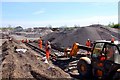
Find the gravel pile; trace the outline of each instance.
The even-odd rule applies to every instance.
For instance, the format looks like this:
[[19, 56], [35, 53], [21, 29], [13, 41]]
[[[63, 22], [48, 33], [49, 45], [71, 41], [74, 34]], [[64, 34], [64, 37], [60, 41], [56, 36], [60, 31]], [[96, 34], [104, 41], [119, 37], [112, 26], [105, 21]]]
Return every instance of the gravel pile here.
[[106, 28], [105, 26], [101, 25], [91, 25], [91, 26], [76, 28], [75, 28], [71, 30], [65, 30], [61, 31], [53, 32], [47, 35], [43, 38], [45, 42], [46, 41], [48, 40], [52, 42], [50, 43], [57, 45], [57, 46], [66, 47], [71, 47], [74, 42], [77, 42], [83, 45], [85, 45], [85, 43], [88, 38], [92, 41], [99, 40], [111, 40], [112, 36], [116, 37], [114, 38], [117, 39], [119, 38], [117, 29], [115, 32], [114, 29], [110, 28]]

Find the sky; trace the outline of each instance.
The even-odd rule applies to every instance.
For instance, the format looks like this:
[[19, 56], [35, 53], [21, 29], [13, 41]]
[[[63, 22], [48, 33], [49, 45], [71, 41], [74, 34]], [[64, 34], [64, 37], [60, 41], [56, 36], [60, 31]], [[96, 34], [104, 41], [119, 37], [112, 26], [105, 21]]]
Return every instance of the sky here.
[[51, 25], [53, 27], [58, 27], [65, 26], [72, 27], [75, 25], [83, 26], [87, 26], [93, 24], [101, 24], [106, 25], [113, 22], [116, 23], [118, 23], [118, 2], [9, 2], [6, 1], [2, 2], [2, 27], [5, 27], [11, 25], [12, 27], [21, 26], [25, 28], [34, 27], [43, 27]]

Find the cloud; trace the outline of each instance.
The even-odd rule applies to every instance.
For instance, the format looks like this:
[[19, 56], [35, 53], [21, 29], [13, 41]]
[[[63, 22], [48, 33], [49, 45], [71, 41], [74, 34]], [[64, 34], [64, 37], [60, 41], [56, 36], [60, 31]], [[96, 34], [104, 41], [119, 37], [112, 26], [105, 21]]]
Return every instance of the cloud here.
[[45, 11], [43, 10], [39, 10], [41, 11], [37, 11], [32, 14], [37, 15], [45, 13]]

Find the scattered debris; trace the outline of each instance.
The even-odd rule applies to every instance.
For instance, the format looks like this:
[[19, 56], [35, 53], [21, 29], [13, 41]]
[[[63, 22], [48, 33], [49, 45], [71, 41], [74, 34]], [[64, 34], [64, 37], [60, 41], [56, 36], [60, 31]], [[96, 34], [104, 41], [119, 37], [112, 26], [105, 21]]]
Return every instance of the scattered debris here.
[[26, 49], [16, 49], [17, 52], [22, 52], [24, 53], [28, 50]]
[[44, 63], [49, 64], [47, 59], [45, 59]]

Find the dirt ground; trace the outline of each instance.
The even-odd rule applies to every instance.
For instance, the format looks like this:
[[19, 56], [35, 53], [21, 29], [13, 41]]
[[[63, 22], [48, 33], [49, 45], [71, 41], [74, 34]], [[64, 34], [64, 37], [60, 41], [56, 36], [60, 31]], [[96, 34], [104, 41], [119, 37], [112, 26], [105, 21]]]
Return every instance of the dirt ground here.
[[[48, 63], [50, 64], [45, 64], [42, 60], [42, 56], [41, 56], [26, 46], [22, 43], [18, 43], [7, 41], [1, 46], [3, 47], [0, 47], [2, 51], [2, 54], [0, 55], [2, 63], [1, 62], [2, 70], [2, 78], [6, 78], [10, 79], [17, 78], [23, 78], [27, 79], [28, 78], [35, 79], [35, 80], [37, 79], [42, 80], [40, 79], [44, 80], [59, 79], [63, 78], [67, 79], [71, 79], [71, 77], [61, 69], [55, 66], [50, 62]], [[17, 52], [15, 51], [16, 47], [18, 49], [26, 49], [28, 50], [24, 53], [25, 52]]]
[[[65, 73], [63, 70], [56, 66], [51, 63], [53, 62], [49, 62], [49, 64], [45, 64], [42, 60], [43, 56], [40, 55], [34, 51], [30, 48], [28, 48], [25, 44], [21, 43], [18, 43], [18, 42], [14, 40], [16, 42], [12, 42], [8, 41], [4, 42], [0, 48], [0, 49], [2, 52], [2, 54], [0, 54], [0, 58], [1, 62], [2, 70], [0, 73], [2, 72], [2, 78], [7, 78], [12, 80], [13, 78], [31, 79], [48, 80], [59, 79], [61, 80], [61, 78], [66, 80], [67, 79], [72, 79], [69, 74]], [[92, 26], [76, 28], [71, 30], [57, 31], [52, 32], [48, 31], [49, 33], [49, 34], [46, 32], [47, 35], [44, 35], [43, 40], [44, 41], [50, 40], [51, 44], [57, 45], [57, 47], [71, 47], [75, 41], [81, 44], [85, 45], [85, 42], [88, 38], [93, 41], [96, 40], [111, 40], [111, 35], [115, 36], [116, 41], [119, 37], [117, 36], [119, 35], [118, 31], [111, 28], [105, 28], [105, 27], [101, 25], [99, 26]], [[15, 52], [16, 48], [19, 49], [26, 49], [28, 50], [24, 53], [25, 52]]]

